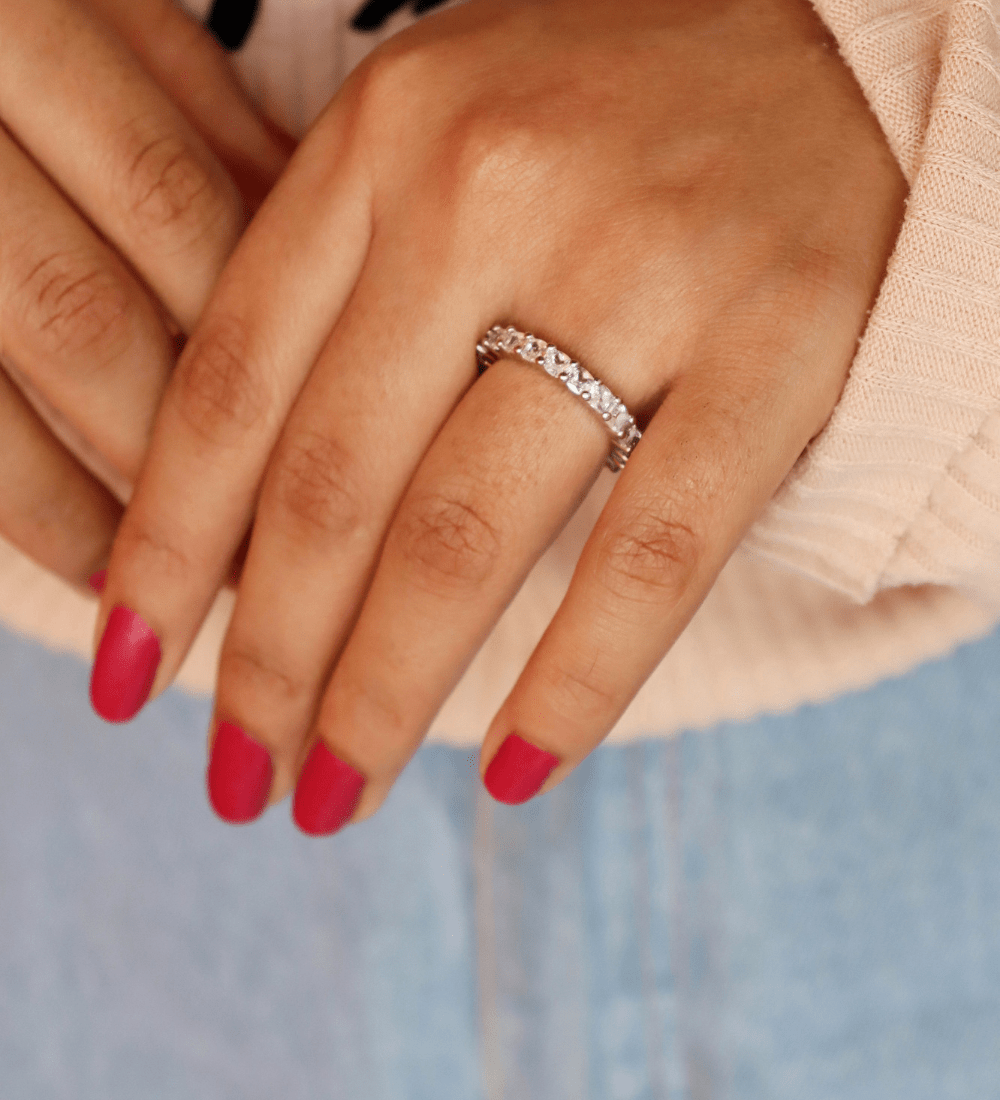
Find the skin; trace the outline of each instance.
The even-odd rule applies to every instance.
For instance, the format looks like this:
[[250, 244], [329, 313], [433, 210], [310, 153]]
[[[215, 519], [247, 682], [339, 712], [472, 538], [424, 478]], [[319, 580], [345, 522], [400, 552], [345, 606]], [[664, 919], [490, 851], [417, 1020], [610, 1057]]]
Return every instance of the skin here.
[[504, 320], [568, 349], [636, 412], [645, 432], [581, 555], [565, 599], [482, 742], [482, 768], [512, 730], [561, 760], [543, 790], [559, 782], [601, 741], [688, 622], [728, 557], [835, 406], [899, 229], [907, 188], [877, 123], [829, 35], [806, 0], [680, 0], [651, 2], [472, 0], [390, 40], [355, 72], [306, 139], [229, 262], [167, 388], [147, 462], [116, 538], [97, 633], [116, 604], [135, 609], [155, 631], [163, 651], [153, 695], [172, 681], [224, 575], [240, 533], [254, 517], [253, 536], [220, 666], [215, 717], [237, 723], [272, 754], [272, 803], [292, 790], [310, 746], [319, 738], [367, 779], [355, 821], [376, 811], [480, 643], [600, 472], [609, 440], [596, 416], [533, 366], [501, 360], [477, 380], [473, 346], [491, 324]]
[[4, 0], [0, 15], [0, 428], [8, 477], [0, 488], [0, 534], [37, 561], [77, 586], [105, 563], [121, 513], [120, 503], [91, 468], [126, 486], [135, 478], [148, 445], [154, 415], [185, 334], [191, 331], [247, 221], [287, 162], [293, 142], [261, 119], [239, 88], [223, 51], [201, 27], [167, 0]]

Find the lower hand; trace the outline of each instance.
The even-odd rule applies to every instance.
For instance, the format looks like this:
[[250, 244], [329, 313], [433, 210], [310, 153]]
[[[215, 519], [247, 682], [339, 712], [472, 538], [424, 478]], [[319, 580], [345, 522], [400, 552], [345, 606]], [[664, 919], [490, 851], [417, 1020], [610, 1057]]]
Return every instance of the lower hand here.
[[609, 434], [595, 413], [536, 367], [502, 359], [476, 380], [475, 341], [500, 320], [566, 347], [636, 413], [645, 432], [586, 544], [564, 601], [485, 737], [481, 758], [488, 788], [503, 801], [519, 801], [558, 782], [601, 741], [688, 622], [735, 546], [834, 408], [898, 230], [907, 188], [878, 125], [830, 37], [806, 0], [469, 2], [393, 38], [356, 71], [313, 130], [239, 246], [180, 362], [159, 414], [149, 458], [116, 540], [99, 622], [92, 698], [104, 716], [123, 721], [172, 680], [223, 576], [239, 531], [255, 516], [252, 541], [220, 667], [209, 781], [215, 808], [229, 820], [248, 820], [296, 786], [295, 818], [307, 832], [322, 833], [375, 812], [494, 622], [596, 478], [608, 452]]

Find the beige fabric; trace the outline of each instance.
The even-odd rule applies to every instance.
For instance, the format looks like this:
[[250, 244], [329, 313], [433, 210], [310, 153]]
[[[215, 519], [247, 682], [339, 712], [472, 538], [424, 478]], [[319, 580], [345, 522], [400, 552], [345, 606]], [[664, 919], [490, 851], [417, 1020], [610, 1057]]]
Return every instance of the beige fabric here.
[[[734, 557], [687, 631], [641, 692], [611, 735], [618, 741], [788, 709], [876, 682], [987, 632], [1000, 618], [1000, 45], [996, 9], [983, 0], [924, 3], [914, 0], [818, 0], [816, 5], [857, 76], [912, 187], [904, 226], [838, 408]], [[345, 5], [319, 0], [265, 0], [260, 20], [237, 65], [249, 89], [277, 120], [301, 133], [373, 40], [344, 32]], [[537, 567], [434, 724], [437, 740], [476, 743], [564, 592], [577, 553], [610, 487], [606, 474], [563, 535]], [[94, 606], [0, 543], [0, 618], [25, 633], [72, 652], [89, 653]], [[229, 604], [222, 599], [180, 676], [182, 687], [208, 692]], [[406, 20], [399, 14], [385, 30], [390, 34]], [[189, 0], [194, 11], [208, 0]]]

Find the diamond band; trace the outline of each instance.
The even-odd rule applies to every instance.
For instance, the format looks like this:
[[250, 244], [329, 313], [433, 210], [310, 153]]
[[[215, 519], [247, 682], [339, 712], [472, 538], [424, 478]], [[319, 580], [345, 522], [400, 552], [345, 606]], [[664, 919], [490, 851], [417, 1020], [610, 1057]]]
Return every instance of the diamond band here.
[[542, 367], [553, 378], [563, 383], [570, 392], [584, 400], [601, 419], [612, 437], [611, 449], [605, 464], [613, 471], [622, 470], [641, 435], [634, 419], [620, 399], [604, 384], [563, 351], [533, 335], [522, 332], [512, 326], [494, 325], [475, 347], [480, 374], [503, 356], [513, 356]]

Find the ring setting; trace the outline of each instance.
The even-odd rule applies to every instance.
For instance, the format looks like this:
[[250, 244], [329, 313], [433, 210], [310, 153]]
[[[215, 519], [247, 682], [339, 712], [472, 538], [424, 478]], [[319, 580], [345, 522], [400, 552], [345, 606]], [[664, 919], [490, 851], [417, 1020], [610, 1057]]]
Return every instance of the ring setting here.
[[512, 326], [499, 324], [492, 326], [476, 346], [478, 368], [480, 375], [501, 357], [510, 356], [540, 366], [553, 378], [563, 383], [570, 392], [581, 399], [600, 417], [611, 437], [611, 447], [605, 464], [615, 473], [624, 467], [641, 434], [633, 417], [624, 404], [609, 388], [566, 353], [536, 336], [523, 332]]

